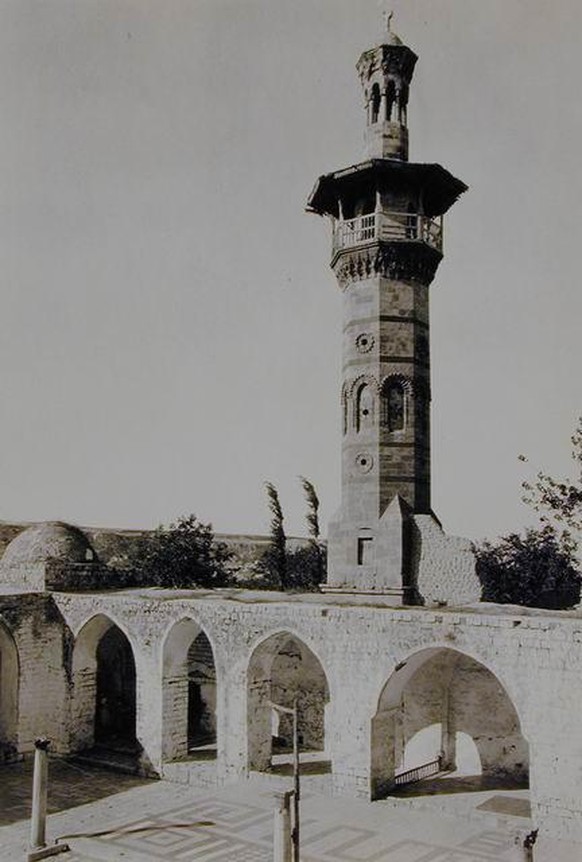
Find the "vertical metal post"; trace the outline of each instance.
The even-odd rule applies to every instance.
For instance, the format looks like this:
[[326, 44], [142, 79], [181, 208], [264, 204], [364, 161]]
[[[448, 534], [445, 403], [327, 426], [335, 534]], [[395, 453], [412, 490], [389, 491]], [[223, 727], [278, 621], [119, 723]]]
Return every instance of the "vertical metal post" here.
[[299, 748], [298, 723], [298, 712], [297, 697], [294, 698], [293, 704], [293, 708], [286, 707], [269, 701], [269, 705], [274, 709], [282, 713], [291, 715], [293, 724], [293, 784], [294, 788], [292, 792], [293, 798], [293, 826], [291, 835], [293, 850], [292, 862], [300, 862], [300, 771]]
[[300, 862], [300, 770], [299, 751], [298, 728], [298, 717], [297, 698], [295, 698], [293, 708], [293, 764], [294, 786], [293, 802], [294, 810], [294, 819], [292, 836], [293, 842], [293, 862]]
[[30, 844], [32, 850], [46, 847], [46, 821], [48, 768], [47, 763], [47, 753], [50, 743], [48, 739], [40, 738], [35, 740], [35, 751], [33, 781]]

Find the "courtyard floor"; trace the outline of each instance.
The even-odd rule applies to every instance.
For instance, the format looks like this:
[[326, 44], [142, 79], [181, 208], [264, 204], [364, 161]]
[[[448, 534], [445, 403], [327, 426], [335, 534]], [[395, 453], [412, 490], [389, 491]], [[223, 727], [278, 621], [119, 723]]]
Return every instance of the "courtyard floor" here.
[[[152, 781], [54, 761], [50, 762], [48, 840], [67, 838], [72, 852], [53, 857], [68, 862], [192, 862], [272, 862], [273, 789], [291, 785], [287, 777], [259, 777], [217, 790]], [[325, 797], [313, 791], [309, 777], [304, 778], [301, 808], [302, 862], [512, 862], [514, 832], [532, 827], [528, 815], [527, 791], [482, 790], [465, 793], [459, 787], [448, 793], [429, 793], [399, 800], [385, 800], [373, 803]], [[0, 861], [25, 860], [28, 839], [31, 784], [31, 763], [0, 767]], [[581, 852], [561, 842], [542, 841], [536, 845], [535, 862], [576, 862]]]

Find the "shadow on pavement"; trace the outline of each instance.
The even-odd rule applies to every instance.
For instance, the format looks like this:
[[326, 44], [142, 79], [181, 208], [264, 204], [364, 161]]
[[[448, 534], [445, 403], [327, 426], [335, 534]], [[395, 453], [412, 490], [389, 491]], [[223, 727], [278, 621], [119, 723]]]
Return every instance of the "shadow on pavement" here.
[[505, 778], [485, 777], [480, 775], [468, 776], [445, 776], [430, 778], [392, 790], [389, 795], [392, 797], [405, 798], [433, 795], [456, 794], [462, 794], [495, 790], [515, 790], [528, 788], [527, 782], [517, 783], [512, 783]]
[[[49, 764], [48, 795], [48, 813], [54, 813], [92, 802], [137, 786], [148, 783], [152, 780], [130, 775], [116, 773], [103, 769], [75, 765], [59, 759], [50, 759]], [[29, 818], [32, 792], [32, 760], [19, 763], [0, 766], [0, 826], [5, 826]]]

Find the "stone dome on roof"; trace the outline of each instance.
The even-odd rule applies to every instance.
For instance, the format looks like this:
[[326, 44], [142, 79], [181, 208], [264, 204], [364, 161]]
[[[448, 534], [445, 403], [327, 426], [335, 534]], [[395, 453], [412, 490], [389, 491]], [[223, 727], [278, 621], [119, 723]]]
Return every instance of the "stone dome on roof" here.
[[27, 564], [45, 563], [50, 560], [58, 560], [64, 563], [87, 563], [95, 560], [95, 553], [89, 541], [83, 532], [78, 528], [69, 524], [54, 521], [36, 524], [19, 533], [7, 546], [1, 561], [1, 567], [6, 567]]

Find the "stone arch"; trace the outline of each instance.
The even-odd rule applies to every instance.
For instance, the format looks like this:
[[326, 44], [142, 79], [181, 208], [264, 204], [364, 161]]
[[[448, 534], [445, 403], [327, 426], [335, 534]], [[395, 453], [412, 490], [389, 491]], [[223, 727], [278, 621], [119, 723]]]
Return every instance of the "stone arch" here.
[[250, 659], [247, 672], [247, 712], [249, 770], [267, 771], [271, 770], [274, 744], [280, 750], [289, 749], [292, 742], [292, 720], [290, 716], [278, 713], [271, 707], [272, 702], [290, 709], [297, 700], [299, 746], [301, 751], [325, 751], [326, 706], [329, 701], [329, 685], [322, 663], [312, 649], [299, 636], [287, 631], [269, 635], [255, 647]]
[[385, 795], [394, 787], [394, 777], [402, 769], [405, 746], [414, 735], [424, 728], [439, 723], [441, 727], [440, 747], [435, 756], [440, 755], [443, 769], [453, 771], [456, 766], [456, 742], [459, 734], [465, 734], [475, 742], [481, 764], [483, 782], [500, 786], [527, 786], [529, 767], [528, 743], [522, 733], [518, 713], [504, 686], [496, 675], [478, 660], [467, 654], [447, 647], [432, 647], [418, 652], [399, 664], [382, 689], [371, 727], [371, 781], [373, 799]]
[[216, 670], [213, 647], [204, 629], [192, 618], [186, 617], [172, 624], [164, 639], [162, 650], [162, 757], [165, 762], [185, 759], [216, 756]]
[[20, 672], [18, 651], [13, 637], [9, 629], [0, 620], [0, 762], [12, 760], [17, 752], [18, 730], [18, 705]]
[[349, 400], [348, 387], [345, 381], [342, 387], [340, 399], [342, 419], [342, 434], [345, 435], [347, 434], [349, 425], [348, 410]]
[[[403, 756], [398, 771], [404, 771], [416, 768], [438, 757], [442, 744], [442, 723], [438, 722], [425, 727], [413, 734], [404, 745]], [[456, 755], [455, 760], [455, 775], [476, 777], [482, 775], [482, 767], [478, 749], [472, 738], [467, 734], [461, 731], [456, 731], [454, 743]]]
[[136, 734], [136, 674], [134, 650], [127, 633], [112, 619], [104, 614], [97, 614], [85, 622], [77, 634], [74, 645], [72, 666], [73, 684], [71, 732], [71, 750], [75, 751], [91, 747], [97, 743], [112, 748], [120, 748], [137, 751]]
[[374, 375], [368, 374], [362, 374], [353, 379], [350, 383], [346, 383], [346, 389], [348, 397], [354, 398], [357, 390], [363, 383], [368, 384], [375, 395], [378, 393], [379, 389], [378, 381]]

